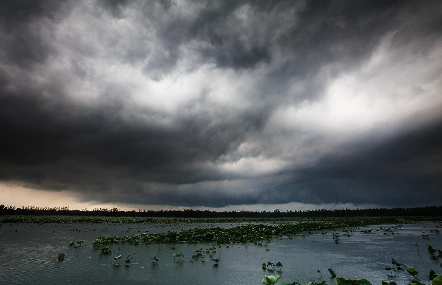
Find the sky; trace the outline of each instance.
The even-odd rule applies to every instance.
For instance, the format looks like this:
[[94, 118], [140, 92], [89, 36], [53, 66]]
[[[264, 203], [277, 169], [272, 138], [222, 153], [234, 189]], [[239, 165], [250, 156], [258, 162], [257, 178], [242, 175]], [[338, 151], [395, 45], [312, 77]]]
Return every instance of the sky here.
[[0, 205], [69, 206], [73, 208], [116, 207], [132, 209], [275, 209], [288, 210], [353, 207], [416, 207], [442, 204], [442, 10], [441, 1], [167, 1], [110, 0], [106, 1], [6, 1], [0, 7]]

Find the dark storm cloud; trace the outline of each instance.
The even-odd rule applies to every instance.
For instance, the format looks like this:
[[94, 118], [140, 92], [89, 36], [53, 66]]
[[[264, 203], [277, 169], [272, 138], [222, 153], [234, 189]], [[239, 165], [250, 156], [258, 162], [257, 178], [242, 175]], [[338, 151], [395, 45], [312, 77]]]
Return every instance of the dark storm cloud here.
[[13, 28], [13, 24], [24, 24], [28, 22], [32, 17], [47, 17], [54, 18], [54, 16], [58, 11], [59, 7], [66, 1], [47, 0], [43, 1], [37, 0], [33, 1], [25, 0], [18, 0], [16, 1], [6, 1], [2, 4], [2, 8], [0, 11], [0, 16], [4, 24], [9, 25], [5, 28]]
[[0, 49], [3, 51], [2, 60], [5, 63], [17, 64], [23, 67], [34, 64], [36, 62], [43, 62], [52, 50], [39, 35], [34, 33], [32, 30], [39, 27], [32, 26], [32, 21], [36, 19], [45, 19], [56, 20], [59, 9], [64, 1], [32, 1], [20, 0], [18, 1], [4, 1], [0, 10], [0, 30], [2, 33], [2, 40], [0, 45]]
[[[191, 47], [200, 57], [199, 65], [205, 62], [214, 62], [219, 68], [249, 69], [260, 63], [268, 63], [272, 58], [272, 53], [276, 50], [289, 57], [282, 64], [269, 72], [272, 84], [265, 82], [264, 86], [278, 87], [290, 78], [304, 78], [316, 73], [324, 64], [339, 63], [335, 67], [337, 72], [370, 57], [372, 51], [379, 43], [380, 37], [395, 24], [395, 14], [403, 3], [394, 1], [354, 2], [356, 1], [338, 2], [311, 1], [294, 3], [290, 1], [209, 1], [198, 10], [196, 15], [189, 17], [178, 15], [169, 18], [166, 16], [170, 6], [148, 4], [143, 8], [154, 20], [162, 46], [166, 52], [146, 66], [146, 70], [154, 69], [162, 73], [169, 72], [180, 58], [180, 47], [194, 41], [196, 46]], [[245, 18], [238, 17], [235, 13], [245, 13]], [[304, 96], [313, 96], [311, 92]], [[310, 86], [314, 92], [316, 87]]]
[[[174, 182], [173, 177], [182, 172], [186, 174], [179, 181], [193, 180], [189, 172], [184, 170], [185, 165], [200, 161], [214, 160], [228, 151], [231, 145], [235, 145], [246, 135], [247, 131], [256, 129], [255, 118], [248, 116], [237, 118], [227, 118], [222, 123], [210, 126], [211, 119], [202, 115], [197, 118], [189, 117], [179, 121], [176, 128], [169, 130], [147, 125], [138, 124], [132, 120], [127, 121], [121, 117], [121, 102], [102, 102], [99, 108], [88, 108], [76, 106], [74, 102], [65, 101], [52, 107], [44, 100], [30, 96], [23, 97], [10, 94], [4, 95], [0, 99], [2, 106], [9, 106], [1, 115], [1, 126], [3, 138], [1, 145], [3, 150], [2, 161], [26, 165], [32, 165], [57, 161], [82, 159], [95, 161], [98, 165], [121, 165], [136, 171], [149, 171], [154, 174], [158, 171], [161, 178], [156, 179]], [[171, 169], [171, 174], [166, 169], [160, 170], [166, 166]]]
[[113, 17], [120, 18], [122, 17], [122, 8], [132, 2], [131, 0], [103, 0], [101, 1], [100, 2], [100, 6], [101, 5], [111, 13]]
[[[388, 205], [408, 205], [414, 199], [423, 204], [440, 199], [436, 189], [441, 183], [440, 155], [440, 124], [430, 121], [430, 127], [415, 126], [402, 133], [391, 127], [392, 138], [381, 140], [373, 129], [361, 132], [357, 140], [348, 130], [338, 144], [325, 126], [316, 129], [311, 125], [285, 126], [297, 122], [279, 115], [288, 107], [298, 108], [323, 103], [331, 83], [342, 75], [360, 71], [381, 49], [384, 40], [390, 36], [389, 55], [398, 59], [390, 65], [411, 62], [420, 56], [436, 66], [439, 61], [431, 59], [441, 39], [438, 29], [441, 19], [437, 1], [244, 1], [124, 1], [89, 2], [62, 1], [6, 1], [0, 10], [0, 181], [38, 189], [67, 190], [78, 194], [81, 199], [108, 202], [220, 207], [235, 204], [302, 202], [307, 203], [368, 203]], [[439, 87], [437, 67], [428, 66], [428, 81], [412, 88], [420, 91], [410, 96], [410, 100]], [[373, 74], [362, 74], [363, 81], [372, 82]], [[188, 85], [170, 89], [182, 79]], [[385, 69], [386, 76], [395, 76], [394, 71]], [[398, 115], [410, 118], [412, 112]]]
[[[192, 191], [182, 194], [166, 187], [158, 193], [142, 193], [146, 182], [165, 183], [174, 189], [175, 185], [194, 183], [208, 180], [215, 181], [223, 179], [214, 169], [207, 169], [198, 164], [207, 161], [213, 161], [235, 148], [249, 133], [259, 130], [263, 118], [248, 114], [237, 114], [232, 118], [226, 116], [220, 123], [214, 123], [208, 114], [198, 114], [198, 117], [188, 117], [178, 118], [175, 128], [169, 129], [139, 123], [131, 118], [127, 119], [123, 118], [123, 103], [118, 99], [111, 101], [107, 98], [100, 102], [99, 107], [90, 108], [78, 105], [66, 99], [52, 106], [43, 98], [29, 94], [19, 96], [5, 92], [0, 96], [0, 105], [9, 107], [0, 114], [0, 127], [2, 134], [0, 145], [2, 152], [1, 177], [2, 181], [19, 181], [25, 185], [43, 189], [68, 189], [85, 192], [96, 200], [117, 199], [122, 201], [152, 203], [183, 201], [183, 196], [197, 204], [198, 193]], [[200, 198], [202, 203], [214, 198], [208, 196]], [[111, 192], [116, 188], [123, 191], [124, 195]], [[136, 110], [136, 113], [148, 113], [150, 110]], [[225, 197], [216, 200], [219, 204]]]
[[373, 142], [361, 141], [347, 145], [333, 153], [322, 157], [314, 166], [302, 169], [298, 169], [291, 175], [295, 178], [286, 184], [280, 185], [277, 190], [281, 192], [282, 196], [291, 200], [315, 204], [332, 203], [337, 200], [344, 203], [350, 202], [359, 204], [370, 203], [386, 206], [405, 206], [409, 207], [438, 204], [442, 203], [442, 194], [440, 190], [442, 183], [442, 178], [440, 174], [442, 170], [442, 119], [417, 131], [402, 133], [385, 141], [377, 141]]

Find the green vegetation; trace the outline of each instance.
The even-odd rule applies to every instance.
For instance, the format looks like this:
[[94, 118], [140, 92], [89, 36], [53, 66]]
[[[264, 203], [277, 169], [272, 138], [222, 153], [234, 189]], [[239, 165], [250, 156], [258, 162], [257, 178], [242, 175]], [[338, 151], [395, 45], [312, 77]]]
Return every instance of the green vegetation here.
[[432, 280], [432, 285], [442, 285], [442, 275], [439, 275]]
[[75, 248], [76, 249], [83, 246], [84, 241], [77, 241], [75, 244], [75, 241], [70, 241], [69, 245], [71, 248], [71, 246]]
[[[394, 235], [400, 226], [390, 226], [396, 224], [411, 223], [417, 221], [441, 221], [442, 217], [357, 217], [335, 218], [156, 218], [134, 217], [74, 216], [0, 216], [0, 222], [5, 223], [97, 223], [120, 224], [134, 224], [147, 223], [161, 225], [189, 224], [202, 223], [232, 223], [226, 227], [197, 227], [186, 230], [170, 231], [163, 233], [142, 233], [118, 236], [97, 236], [93, 242], [95, 250], [100, 250], [103, 255], [112, 255], [111, 245], [116, 244], [127, 243], [135, 245], [142, 244], [172, 244], [175, 251], [175, 244], [184, 243], [205, 243], [211, 246], [197, 248], [193, 253], [186, 254], [190, 259], [185, 262], [209, 262], [216, 268], [219, 264], [219, 258], [212, 257], [221, 246], [242, 243], [253, 243], [259, 246], [276, 238], [286, 237], [291, 238], [296, 235], [305, 237], [313, 233], [327, 233], [331, 234], [335, 243], [352, 235], [356, 227], [372, 225], [391, 224], [378, 229], [365, 229], [360, 232], [367, 234], [379, 233], [386, 235]], [[418, 277], [419, 273], [417, 269], [410, 265], [399, 263], [393, 259], [392, 266], [385, 268], [394, 274], [408, 274], [410, 285], [419, 284], [428, 284]], [[329, 268], [331, 279], [324, 281], [310, 281], [306, 285], [326, 285], [328, 281], [338, 285], [372, 285], [369, 281], [362, 279], [347, 279], [337, 276], [333, 270]], [[115, 246], [116, 256], [109, 256], [116, 267], [132, 265], [133, 255], [129, 254], [125, 260]], [[265, 275], [262, 281], [263, 284], [292, 285], [301, 285], [297, 280], [290, 283], [280, 281], [281, 276]], [[280, 262], [269, 262], [262, 263], [263, 273], [271, 274], [276, 270], [279, 274], [284, 265]], [[442, 256], [442, 251], [427, 244], [427, 249], [432, 260], [437, 262]], [[437, 275], [435, 271], [430, 271], [428, 278], [432, 285], [442, 285], [442, 275]], [[183, 262], [185, 255], [181, 252], [175, 252], [173, 256], [174, 261]], [[83, 241], [74, 241], [69, 241], [69, 247], [78, 248], [84, 246]], [[157, 266], [162, 261], [155, 255], [152, 259], [152, 265]], [[382, 285], [397, 285], [393, 280], [382, 281]], [[58, 260], [63, 261], [65, 257], [65, 253], [59, 253]], [[438, 228], [430, 230], [433, 235], [438, 235]]]
[[5, 215], [49, 216], [75, 216], [88, 217], [92, 216], [99, 217], [128, 217], [161, 218], [224, 218], [228, 219], [247, 218], [266, 218], [270, 219], [275, 218], [282, 218], [345, 217], [372, 217], [387, 216], [392, 217], [405, 216], [409, 217], [416, 216], [439, 216], [442, 211], [442, 206], [433, 206], [409, 208], [383, 208], [361, 209], [338, 209], [330, 210], [322, 209], [302, 211], [287, 211], [283, 212], [277, 209], [273, 211], [215, 211], [187, 209], [183, 210], [168, 210], [152, 211], [154, 210], [122, 211], [115, 207], [111, 209], [104, 208], [94, 209], [91, 211], [86, 209], [82, 210], [72, 210], [67, 207], [59, 207], [51, 208], [47, 207], [25, 206], [18, 208], [11, 206], [0, 204], [0, 216]]
[[[426, 284], [422, 279], [418, 277], [418, 270], [412, 266], [406, 264], [402, 264], [393, 259], [392, 260], [392, 267], [388, 267], [384, 269], [389, 270], [390, 270], [394, 272], [404, 272], [404, 271], [408, 272], [411, 278], [411, 279], [409, 283], [411, 285], [421, 285]], [[437, 275], [434, 270], [431, 270], [429, 276], [428, 274], [428, 279], [430, 280], [432, 285], [442, 285], [442, 275]], [[383, 285], [387, 285], [389, 284], [394, 285], [397, 283], [393, 282], [383, 281]]]
[[177, 253], [174, 253], [173, 256], [175, 261], [177, 257], [178, 259], [178, 260], [182, 261], [183, 257], [184, 259], [184, 254], [181, 252]]
[[126, 258], [125, 261], [125, 265], [128, 266], [129, 266], [133, 257], [130, 253]]
[[135, 217], [123, 216], [119, 217], [107, 216], [73, 216], [51, 215], [0, 215], [0, 223], [30, 223], [41, 224], [48, 223], [71, 224], [77, 223], [86, 224], [99, 224], [103, 223], [110, 224], [162, 224], [166, 225], [185, 224], [210, 223], [234, 223], [257, 222], [294, 221], [300, 221], [313, 219], [317, 218], [247, 218], [243, 217], [233, 218], [184, 218], [162, 217]]
[[153, 258], [152, 256], [152, 264], [154, 265], [158, 265], [161, 261], [158, 257], [154, 256]]
[[264, 275], [264, 277], [262, 281], [263, 284], [268, 285], [272, 285], [276, 283], [280, 278], [280, 276], [278, 275], [275, 276], [271, 275], [270, 276]]
[[[340, 236], [335, 230], [340, 230], [343, 236], [351, 236], [356, 227], [377, 224], [400, 224], [414, 221], [410, 219], [377, 217], [379, 218], [344, 218], [306, 219], [296, 222], [271, 223], [263, 224], [256, 223], [242, 224], [229, 228], [214, 227], [210, 228], [196, 228], [178, 231], [171, 231], [164, 233], [145, 233], [123, 236], [97, 237], [94, 241], [94, 246], [98, 247], [121, 243], [143, 244], [164, 244], [169, 243], [174, 245], [178, 243], [215, 243], [220, 244], [253, 243], [257, 245], [285, 236], [290, 238], [295, 235], [305, 236], [315, 232], [324, 232], [324, 230], [332, 230], [333, 238], [337, 243]], [[399, 263], [392, 258], [392, 267], [385, 268], [396, 273], [405, 272], [409, 274], [409, 285], [427, 284], [418, 277], [418, 270], [411, 265]], [[204, 259], [206, 254], [210, 255], [216, 252], [216, 247], [212, 246], [205, 249], [202, 247], [195, 250], [191, 256], [190, 262], [200, 261], [214, 261], [214, 267], [218, 266], [219, 258]], [[336, 278], [336, 274], [330, 267], [328, 270], [335, 285], [372, 285], [367, 279], [346, 279], [342, 277]], [[363, 230], [362, 233], [371, 234], [377, 232], [385, 234], [394, 234], [400, 226], [392, 226], [378, 229]], [[263, 262], [262, 269], [271, 272], [276, 270], [281, 271], [283, 263]], [[281, 277], [277, 275], [265, 275], [261, 283], [275, 285]], [[433, 271], [428, 276], [432, 285], [441, 285], [442, 277]], [[438, 259], [441, 252], [430, 245], [426, 245], [432, 259]], [[306, 285], [327, 285], [327, 281], [309, 281]], [[277, 283], [278, 285], [301, 285], [298, 281]], [[184, 253], [180, 252], [173, 254], [173, 258], [183, 259]], [[381, 285], [396, 285], [395, 281], [385, 280]], [[154, 256], [152, 264], [157, 265], [160, 260]]]
[[[418, 273], [417, 269], [409, 265], [399, 263], [392, 258], [392, 267], [387, 267], [386, 270], [391, 270], [395, 272], [408, 272], [409, 276], [409, 280], [408, 285], [424, 285], [428, 283], [418, 277]], [[336, 285], [373, 285], [368, 280], [364, 279], [346, 279], [342, 277], [338, 277], [336, 280]], [[431, 281], [431, 285], [442, 285], [442, 275], [437, 275], [432, 269], [427, 277]], [[269, 276], [265, 275], [262, 281], [263, 284], [269, 285], [273, 285], [277, 283], [280, 278], [280, 275], [274, 276], [273, 275]], [[305, 285], [327, 285], [326, 281], [322, 280], [323, 281], [310, 281]], [[297, 280], [292, 282], [282, 282], [277, 285], [302, 285]], [[397, 285], [397, 283], [393, 281], [388, 281], [384, 280], [381, 285]], [[333, 280], [336, 276], [333, 270], [329, 267], [329, 271], [332, 275]], [[265, 263], [262, 264], [264, 270]]]
[[373, 285], [370, 282], [365, 279], [359, 279], [361, 280], [356, 279], [350, 280], [352, 279], [337, 278], [337, 284], [340, 285]]
[[[296, 223], [280, 223], [272, 225], [266, 224], [251, 224], [241, 225], [230, 228], [213, 227], [211, 228], [197, 228], [179, 231], [170, 231], [166, 233], [145, 233], [122, 236], [98, 237], [93, 241], [95, 246], [122, 243], [130, 243], [135, 244], [142, 243], [146, 244], [165, 243], [214, 243], [222, 244], [245, 243], [259, 243], [265, 241], [270, 241], [275, 237], [280, 237], [284, 236], [291, 237], [297, 234], [309, 233], [315, 231], [342, 229], [346, 229], [361, 226], [386, 223], [403, 223], [406, 221], [402, 218], [381, 217], [377, 218], [333, 218], [318, 220], [307, 220]], [[332, 235], [336, 243], [336, 232]]]
[[[431, 260], [436, 261], [442, 258], [442, 250], [433, 248], [431, 245], [427, 244], [426, 246], [430, 255]], [[437, 252], [437, 256], [436, 254]]]
[[108, 246], [104, 246], [106, 247], [100, 248], [102, 254], [106, 255], [110, 255], [112, 252], [111, 248]]
[[275, 265], [274, 263], [269, 261], [269, 263], [268, 261], [266, 265], [266, 263], [262, 263], [262, 268], [263, 270], [267, 269], [268, 271], [272, 271], [277, 270], [281, 271], [281, 270], [283, 266], [284, 265], [280, 262], [277, 262]]
[[327, 221], [329, 222], [346, 220], [351, 221], [370, 221], [368, 222], [362, 222], [361, 226], [369, 224], [393, 224], [422, 221], [442, 221], [442, 216], [414, 216], [362, 217], [256, 217], [243, 217], [199, 218], [189, 218], [159, 217], [141, 217], [119, 216], [88, 216], [58, 215], [0, 215], [0, 223], [34, 223], [38, 224], [51, 223], [69, 224], [76, 223], [94, 224], [97, 223], [120, 224], [141, 224], [145, 223], [154, 224], [184, 224], [207, 223], [244, 223], [253, 222], [257, 223], [268, 222], [297, 222], [320, 221]]

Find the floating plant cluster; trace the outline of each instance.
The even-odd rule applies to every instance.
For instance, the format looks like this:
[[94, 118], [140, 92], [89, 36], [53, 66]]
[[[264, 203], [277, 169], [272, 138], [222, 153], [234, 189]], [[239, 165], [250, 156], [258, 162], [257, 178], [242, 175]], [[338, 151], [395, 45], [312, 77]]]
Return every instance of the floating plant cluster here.
[[274, 271], [276, 270], [281, 271], [283, 264], [280, 262], [278, 261], [275, 265], [274, 263], [269, 261], [270, 262], [264, 263], [262, 263], [262, 268], [263, 270]]
[[[94, 248], [101, 251], [102, 255], [112, 255], [112, 244], [128, 243], [133, 245], [144, 244], [158, 244], [203, 243], [210, 244], [210, 246], [198, 248], [190, 254], [179, 252], [173, 254], [173, 262], [211, 262], [214, 267], [218, 267], [220, 259], [214, 256], [222, 244], [227, 245], [238, 243], [253, 243], [259, 246], [276, 238], [285, 237], [290, 238], [296, 235], [304, 237], [315, 232], [326, 234], [325, 230], [331, 230], [334, 242], [338, 244], [341, 237], [352, 235], [355, 227], [386, 223], [399, 223], [395, 226], [381, 227], [377, 229], [365, 229], [360, 232], [367, 234], [380, 233], [384, 235], [395, 235], [405, 220], [397, 217], [387, 218], [380, 217], [378, 218], [339, 218], [305, 219], [294, 222], [288, 221], [276, 223], [259, 223], [248, 220], [249, 224], [241, 224], [235, 219], [237, 225], [229, 228], [215, 227], [194, 228], [186, 230], [170, 231], [163, 233], [151, 233], [147, 232], [129, 235], [115, 236], [99, 236], [93, 242]], [[391, 279], [382, 281], [382, 285], [397, 285], [394, 279], [402, 274], [408, 275], [408, 285], [421, 285], [425, 284], [442, 285], [442, 275], [438, 275], [433, 269], [427, 275], [428, 279], [419, 277], [419, 272], [415, 267], [392, 260], [392, 265], [385, 268], [389, 272], [387, 276]], [[328, 268], [331, 278], [328, 282], [339, 285], [373, 285], [365, 279], [348, 279], [337, 277], [333, 269]], [[280, 282], [281, 277], [277, 275], [264, 275], [262, 283], [266, 285], [301, 285], [300, 281], [286, 282]], [[134, 253], [129, 254], [125, 259], [117, 250], [117, 255], [113, 257], [113, 266], [118, 267], [123, 265], [127, 267], [133, 264]], [[261, 267], [268, 274], [273, 274], [276, 270], [279, 275], [282, 270], [283, 265], [280, 261], [274, 262], [263, 262]], [[428, 244], [426, 246], [432, 261], [439, 261], [442, 257], [442, 251]], [[189, 223], [193, 223], [192, 219], [163, 219], [161, 223], [180, 223], [185, 220]], [[84, 241], [70, 241], [69, 246], [75, 248], [80, 248], [84, 246]], [[310, 281], [305, 285], [327, 285], [327, 281], [321, 280], [319, 281]], [[161, 259], [154, 255], [151, 259], [153, 266], [160, 266]], [[65, 253], [61, 253], [57, 256], [59, 261], [64, 261]], [[431, 234], [439, 234], [438, 228], [431, 230]], [[210, 221], [219, 223], [219, 219]], [[121, 216], [120, 221], [126, 222]], [[134, 218], [128, 218], [133, 223]], [[184, 260], [187, 255], [188, 259]]]
[[[388, 270], [393, 272], [395, 274], [390, 274], [389, 276], [390, 278], [394, 278], [396, 273], [400, 272], [404, 272], [404, 271], [408, 272], [411, 278], [409, 282], [410, 285], [424, 285], [426, 284], [424, 280], [419, 277], [418, 276], [419, 272], [418, 271], [415, 267], [405, 264], [397, 262], [395, 259], [392, 259], [392, 266], [390, 267], [386, 267], [385, 270]], [[428, 275], [428, 279], [430, 280], [432, 285], [442, 285], [442, 275], [440, 275], [436, 274], [434, 270], [433, 271], [432, 269]], [[392, 281], [383, 281], [383, 285], [396, 285], [396, 283]]]
[[[430, 255], [431, 260], [436, 261], [437, 261], [442, 258], [442, 250], [433, 248], [431, 245], [427, 244], [426, 246]], [[437, 252], [437, 256], [436, 254]]]
[[[94, 241], [94, 245], [98, 246], [102, 245], [120, 243], [129, 243], [136, 244], [143, 243], [147, 244], [166, 243], [190, 243], [215, 242], [219, 244], [248, 243], [248, 242], [257, 243], [264, 241], [270, 241], [275, 237], [279, 237], [286, 236], [290, 238], [294, 235], [307, 233], [329, 229], [340, 229], [352, 227], [369, 225], [384, 222], [390, 222], [390, 218], [346, 218], [344, 219], [330, 219], [306, 221], [295, 223], [281, 223], [273, 225], [261, 224], [253, 224], [241, 225], [230, 228], [213, 227], [209, 228], [197, 228], [179, 231], [170, 231], [166, 233], [145, 233], [121, 236], [101, 237], [97, 237]], [[333, 238], [336, 243], [339, 241], [340, 233], [334, 233]], [[348, 229], [346, 235], [350, 235]]]
[[[424, 285], [428, 284], [422, 279], [418, 277], [418, 273], [417, 269], [411, 266], [406, 264], [398, 263], [396, 260], [392, 259], [392, 266], [385, 269], [390, 270], [394, 272], [406, 272], [410, 275], [408, 285]], [[373, 285], [368, 280], [364, 279], [346, 279], [342, 277], [337, 278], [335, 272], [330, 268], [327, 270], [330, 272], [332, 280], [336, 278], [336, 283], [338, 285]], [[427, 277], [431, 281], [431, 285], [442, 285], [442, 275], [437, 275], [432, 269]], [[265, 275], [262, 281], [263, 284], [268, 285], [273, 285], [277, 283], [280, 278], [279, 274], [275, 276], [271, 275]], [[323, 281], [310, 281], [305, 285], [327, 285], [326, 281], [322, 280]], [[293, 282], [282, 282], [277, 285], [302, 285], [298, 280]], [[381, 285], [398, 285], [395, 281], [387, 280], [383, 280]], [[396, 276], [389, 275], [390, 278], [394, 278]]]

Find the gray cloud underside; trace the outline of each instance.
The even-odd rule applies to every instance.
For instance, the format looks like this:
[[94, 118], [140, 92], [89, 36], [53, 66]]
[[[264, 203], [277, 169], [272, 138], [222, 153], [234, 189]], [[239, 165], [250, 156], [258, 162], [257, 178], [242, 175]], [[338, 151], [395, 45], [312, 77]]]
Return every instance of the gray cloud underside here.
[[[38, 189], [68, 190], [78, 194], [78, 199], [111, 202], [222, 207], [228, 205], [263, 203], [369, 203], [388, 206], [407, 206], [442, 203], [442, 119], [439, 102], [442, 70], [440, 55], [442, 16], [439, 1], [196, 1], [184, 2], [162, 1], [104, 1], [98, 2], [56, 1], [6, 1], [0, 10], [0, 181]], [[407, 101], [393, 91], [385, 95], [370, 94], [398, 103], [389, 116], [367, 119], [357, 114], [353, 121], [373, 121], [335, 132], [328, 129], [327, 121], [315, 126], [287, 115], [288, 106], [300, 110], [325, 103], [333, 82], [349, 74], [380, 93], [387, 89], [382, 80], [409, 84]], [[175, 85], [182, 77], [196, 82], [185, 96], [166, 98], [181, 90], [163, 88], [161, 84], [171, 78]], [[410, 74], [422, 74], [424, 82], [415, 83], [404, 75], [395, 81], [398, 65], [411, 69]], [[369, 69], [377, 54], [389, 56], [376, 63], [385, 69], [370, 73]], [[144, 101], [143, 95], [134, 95], [145, 83], [149, 85], [143, 92], [152, 97]], [[420, 108], [409, 110], [406, 104], [417, 98]]]

